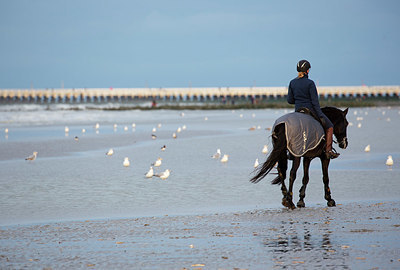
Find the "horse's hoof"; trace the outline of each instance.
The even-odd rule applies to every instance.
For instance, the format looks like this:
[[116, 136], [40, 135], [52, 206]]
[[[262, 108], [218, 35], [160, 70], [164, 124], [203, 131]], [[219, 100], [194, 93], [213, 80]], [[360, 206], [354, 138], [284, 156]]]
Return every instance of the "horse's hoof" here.
[[331, 200], [327, 202], [327, 206], [330, 207], [335, 207], [336, 205], [335, 201], [333, 200]]
[[284, 198], [282, 200], [282, 205], [288, 208], [293, 210], [294, 209], [296, 208], [294, 204], [290, 201]]
[[305, 206], [305, 205], [304, 201], [300, 201], [297, 203], [297, 207], [302, 208], [306, 207]]

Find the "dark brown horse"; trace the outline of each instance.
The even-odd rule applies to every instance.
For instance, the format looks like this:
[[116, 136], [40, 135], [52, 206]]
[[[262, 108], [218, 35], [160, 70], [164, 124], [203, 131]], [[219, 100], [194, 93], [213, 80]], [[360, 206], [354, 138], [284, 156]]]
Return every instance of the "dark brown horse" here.
[[[278, 173], [277, 177], [271, 181], [272, 184], [281, 184], [281, 190], [283, 195], [282, 204], [286, 207], [292, 209], [296, 208], [292, 201], [293, 195], [293, 185], [296, 178], [296, 174], [301, 161], [301, 157], [290, 156], [293, 162], [289, 178], [289, 190], [287, 190], [284, 180], [285, 180], [289, 157], [288, 153], [285, 129], [285, 124], [282, 123], [275, 126], [272, 135], [273, 150], [262, 165], [256, 172], [256, 175], [249, 181], [253, 183], [257, 183], [261, 180], [272, 170], [276, 163], [278, 163], [277, 169]], [[309, 167], [312, 159], [319, 157], [322, 165], [323, 179], [325, 194], [325, 198], [327, 201], [327, 205], [331, 207], [336, 205], [334, 200], [331, 198], [331, 194], [329, 186], [329, 181], [328, 168], [330, 163], [330, 159], [326, 158], [324, 150], [325, 148], [325, 140], [322, 140], [317, 147], [303, 155], [303, 161], [304, 175], [302, 181], [302, 186], [300, 190], [300, 198], [297, 204], [298, 207], [305, 207], [304, 201], [306, 188], [309, 181]], [[346, 118], [349, 109], [343, 111], [333, 107], [324, 107], [322, 110], [326, 116], [330, 119], [334, 126], [334, 134], [338, 142], [340, 148], [344, 149], [348, 146], [347, 137], [347, 130], [348, 122]]]

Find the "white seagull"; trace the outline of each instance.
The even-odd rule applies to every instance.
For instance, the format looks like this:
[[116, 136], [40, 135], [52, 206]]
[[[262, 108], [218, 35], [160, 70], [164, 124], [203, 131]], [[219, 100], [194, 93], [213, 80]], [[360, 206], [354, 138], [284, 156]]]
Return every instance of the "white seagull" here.
[[391, 155], [389, 155], [386, 161], [386, 165], [388, 166], [392, 166], [393, 164], [393, 159]]
[[367, 145], [364, 150], [366, 152], [370, 152], [370, 145]]
[[212, 157], [212, 158], [217, 159], [219, 159], [221, 156], [221, 150], [219, 149], [217, 149], [217, 151]]
[[228, 159], [229, 155], [225, 154], [224, 155], [221, 160], [222, 163], [224, 163], [228, 162]]
[[161, 151], [165, 151], [166, 147], [166, 145], [164, 145], [161, 147]]
[[66, 134], [67, 133], [69, 132], [69, 127], [67, 126], [66, 125], [64, 130]]
[[159, 157], [155, 162], [153, 165], [153, 166], [157, 167], [161, 166], [162, 162], [162, 158]]
[[158, 174], [154, 175], [162, 179], [163, 180], [167, 179], [170, 175], [170, 172], [172, 172], [168, 169], [166, 170], [160, 174]]
[[108, 156], [112, 156], [114, 153], [113, 149], [111, 148], [107, 151], [106, 155]]
[[34, 153], [30, 156], [24, 159], [27, 160], [34, 161], [36, 159], [38, 152], [32, 152]]
[[268, 152], [268, 148], [267, 145], [264, 145], [263, 150], [262, 148], [262, 153], [265, 154], [269, 153]]
[[255, 161], [254, 166], [254, 168], [257, 168], [259, 165], [258, 157]]
[[128, 157], [125, 157], [123, 162], [123, 166], [125, 167], [129, 167], [130, 166], [130, 162]]
[[149, 171], [145, 174], [146, 178], [150, 178], [154, 176], [154, 172], [153, 167], [150, 167]]
[[175, 140], [177, 137], [176, 133], [173, 133], [172, 136]]

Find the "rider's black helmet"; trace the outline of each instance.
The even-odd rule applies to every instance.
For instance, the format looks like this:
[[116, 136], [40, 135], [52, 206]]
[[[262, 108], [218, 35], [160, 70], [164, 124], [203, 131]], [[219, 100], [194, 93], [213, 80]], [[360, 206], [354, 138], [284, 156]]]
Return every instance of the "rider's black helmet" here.
[[300, 72], [306, 72], [309, 68], [310, 70], [311, 66], [310, 63], [306, 60], [300, 60], [297, 65], [297, 71]]

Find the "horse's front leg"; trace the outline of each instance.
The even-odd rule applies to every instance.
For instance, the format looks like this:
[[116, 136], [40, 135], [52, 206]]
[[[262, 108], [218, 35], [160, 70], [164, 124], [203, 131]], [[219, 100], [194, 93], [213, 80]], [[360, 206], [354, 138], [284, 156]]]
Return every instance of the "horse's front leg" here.
[[293, 203], [293, 187], [296, 177], [297, 171], [299, 167], [301, 159], [299, 157], [295, 157], [293, 161], [292, 167], [290, 172], [289, 183], [289, 190], [286, 196], [283, 200], [286, 200], [286, 204], [285, 206], [291, 209], [295, 209], [295, 205]]
[[330, 159], [322, 158], [321, 159], [323, 176], [323, 180], [325, 193], [325, 198], [327, 201], [327, 205], [330, 207], [336, 206], [336, 205], [335, 201], [331, 198], [331, 194], [329, 186], [329, 180], [328, 169], [330, 161]]
[[304, 173], [302, 181], [302, 186], [299, 193], [299, 200], [297, 204], [297, 207], [305, 207], [304, 199], [306, 195], [306, 193], [305, 195], [307, 185], [309, 181], [309, 167], [312, 159], [310, 158], [304, 157], [303, 160], [303, 169]]

